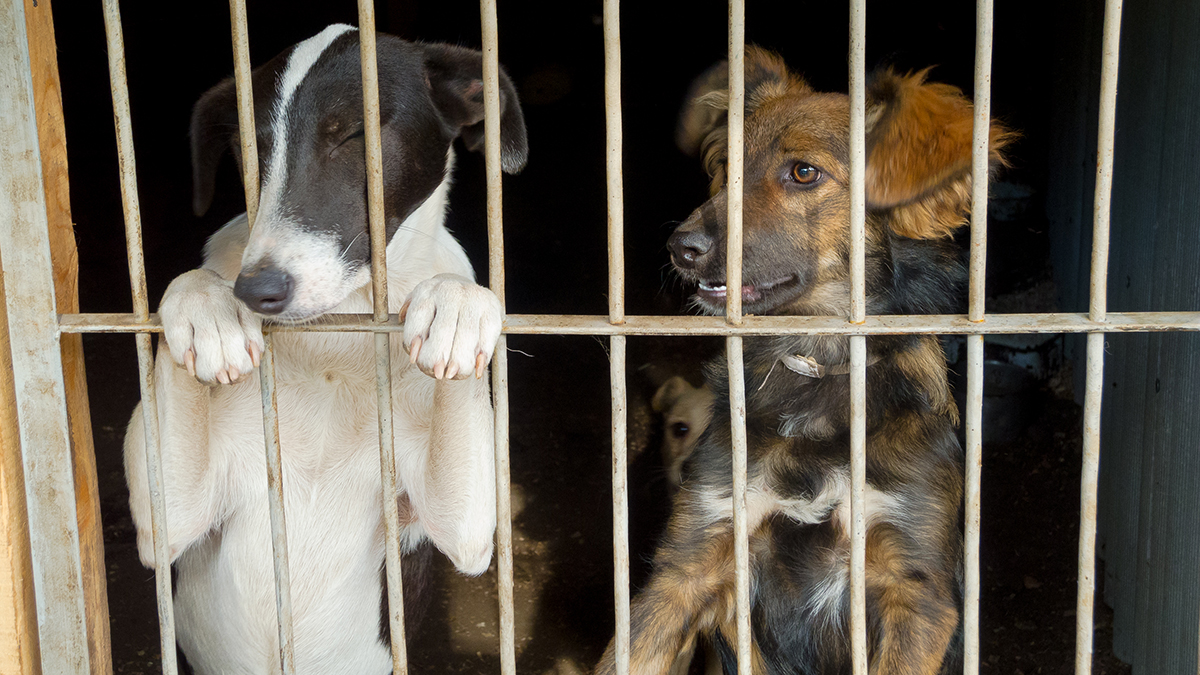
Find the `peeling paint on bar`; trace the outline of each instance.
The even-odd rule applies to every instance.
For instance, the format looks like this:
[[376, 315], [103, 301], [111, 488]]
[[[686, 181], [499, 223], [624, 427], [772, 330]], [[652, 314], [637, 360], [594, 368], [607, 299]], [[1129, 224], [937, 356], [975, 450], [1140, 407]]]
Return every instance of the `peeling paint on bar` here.
[[[127, 246], [128, 263], [135, 321], [146, 323], [150, 318], [145, 271], [135, 157], [125, 66], [125, 52], [118, 0], [106, 0], [103, 5], [118, 150], [118, 160]], [[139, 378], [146, 446], [147, 473], [151, 498], [151, 518], [155, 555], [156, 598], [160, 630], [160, 644], [163, 672], [167, 675], [174, 675], [177, 671], [169, 540], [154, 375], [153, 353], [150, 334], [140, 334], [137, 339]]]
[[[492, 361], [492, 378], [494, 414], [497, 517], [496, 545], [499, 611], [499, 640], [501, 671], [503, 675], [516, 675], [514, 591], [510, 480], [507, 349], [507, 339], [503, 336], [499, 339]], [[485, 123], [484, 143], [489, 254], [489, 285], [505, 309], [505, 291], [502, 204], [502, 171], [500, 151], [500, 103], [497, 12], [495, 0], [480, 0], [483, 61], [483, 79]]]
[[55, 327], [54, 277], [51, 256], [24, 4], [13, 0], [0, 9], [0, 136], [4, 141], [0, 149], [0, 253], [3, 263], [20, 447], [25, 481], [32, 563], [32, 579], [40, 640], [41, 672], [48, 674], [85, 675], [90, 672], [73, 472], [59, 337]]
[[[1076, 675], [1087, 675], [1092, 672], [1093, 618], [1098, 476], [1100, 456], [1100, 422], [1103, 382], [1105, 337], [1101, 332], [1088, 335], [1087, 346], [1081, 484], [1081, 504], [1076, 621]], [[1107, 281], [1112, 182], [1122, 0], [1106, 0], [1105, 7], [1098, 126], [1092, 261], [1091, 266], [1089, 319], [1104, 324], [1107, 318]]]
[[[866, 540], [865, 503], [866, 477], [866, 337], [861, 335], [851, 336], [851, 420], [850, 453], [851, 493], [850, 616], [851, 658], [854, 675], [867, 675], [868, 661], [865, 585], [865, 548]], [[865, 279], [865, 174], [866, 170], [865, 125], [866, 0], [852, 0], [850, 8], [850, 55], [849, 59], [850, 103], [850, 265], [851, 271], [850, 320], [848, 326], [857, 327], [866, 321]]]
[[277, 611], [280, 671], [285, 675], [295, 675], [290, 577], [284, 504], [284, 491], [275, 381], [273, 339], [271, 335], [265, 335], [265, 346], [259, 366], [261, 403], [262, 402], [268, 489]]
[[[963, 604], [964, 656], [963, 671], [965, 675], [979, 675], [980, 598], [980, 555], [982, 444], [982, 427], [984, 339], [980, 334], [967, 337], [967, 392], [965, 404], [965, 426], [964, 597]], [[982, 323], [985, 319], [985, 298], [989, 149], [991, 122], [991, 67], [993, 36], [993, 0], [978, 0], [976, 7], [976, 50], [975, 54], [972, 183], [972, 198], [969, 269], [969, 321]]]
[[[844, 317], [781, 316], [745, 316], [742, 326], [728, 326], [722, 317], [702, 316], [627, 316], [624, 324], [612, 325], [607, 316], [585, 315], [506, 315], [502, 332], [509, 335], [533, 334], [550, 335], [671, 335], [684, 336], [843, 335], [950, 334], [954, 335], [1059, 333], [1200, 331], [1200, 312], [1131, 312], [1107, 314], [1105, 323], [1093, 322], [1083, 313], [991, 314], [984, 323], [971, 323], [966, 315], [872, 315], [859, 325], [848, 325]], [[156, 314], [145, 324], [137, 322], [132, 314], [59, 314], [60, 330], [64, 333], [118, 333], [163, 332]], [[323, 317], [321, 323], [265, 326], [266, 332], [400, 332], [404, 327], [393, 314], [385, 324], [375, 324], [368, 314], [344, 314]]]

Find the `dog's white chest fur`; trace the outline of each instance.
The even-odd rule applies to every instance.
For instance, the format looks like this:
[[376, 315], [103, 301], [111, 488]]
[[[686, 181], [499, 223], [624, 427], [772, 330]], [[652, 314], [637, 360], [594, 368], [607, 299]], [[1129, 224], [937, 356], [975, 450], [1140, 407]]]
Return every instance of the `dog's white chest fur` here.
[[[350, 673], [388, 672], [391, 654], [379, 639], [383, 546], [382, 501], [375, 388], [370, 335], [289, 335], [276, 337], [277, 379], [290, 571], [295, 621], [296, 662], [299, 672]], [[179, 573], [176, 603], [180, 638], [187, 652], [212, 661], [192, 664], [209, 673], [235, 672], [249, 662], [262, 664], [258, 672], [270, 672], [278, 658], [274, 576], [270, 538], [263, 431], [258, 384], [254, 378], [239, 385], [214, 389], [210, 411], [209, 461], [228, 464], [229, 492], [244, 496], [220, 528], [185, 552], [175, 564]], [[397, 387], [433, 387], [433, 381], [409, 368], [402, 352], [395, 355]], [[322, 347], [340, 346], [335, 362], [321, 358]], [[322, 359], [327, 368], [309, 368], [305, 361]], [[412, 437], [397, 429], [399, 442]], [[338, 635], [321, 635], [333, 629]]]

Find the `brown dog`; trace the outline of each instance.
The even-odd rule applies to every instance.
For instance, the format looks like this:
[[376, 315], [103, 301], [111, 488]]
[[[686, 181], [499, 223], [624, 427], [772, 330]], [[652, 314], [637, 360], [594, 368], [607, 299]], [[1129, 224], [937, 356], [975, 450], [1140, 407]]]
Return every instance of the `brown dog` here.
[[[849, 673], [849, 340], [840, 336], [782, 336], [746, 340], [745, 358], [752, 611], [755, 673]], [[870, 672], [874, 675], [949, 673], [958, 663], [963, 455], [954, 432], [958, 419], [939, 342], [932, 336], [887, 336], [868, 339], [866, 571]], [[751, 48], [746, 57], [743, 307], [749, 314], [849, 315], [849, 100], [845, 95], [816, 93], [775, 55]], [[874, 315], [957, 312], [967, 277], [959, 249], [948, 239], [965, 221], [969, 209], [972, 107], [956, 88], [925, 82], [925, 72], [905, 76], [883, 70], [868, 84], [866, 194], [868, 203], [866, 268], [868, 311]], [[670, 524], [656, 554], [654, 574], [632, 603], [631, 673], [665, 673], [678, 654], [706, 632], [721, 646], [727, 672], [734, 672], [734, 556], [731, 511], [730, 415], [718, 412], [690, 459], [683, 487], [677, 494]], [[699, 284], [695, 304], [712, 315], [724, 312], [726, 199], [724, 184], [726, 64], [719, 64], [697, 81], [681, 122], [679, 139], [684, 149], [701, 151], [715, 194], [675, 231], [669, 245], [675, 266], [686, 280]], [[709, 367], [718, 411], [728, 409], [727, 372], [722, 359]], [[997, 166], [1008, 134], [993, 124], [990, 157]], [[611, 644], [596, 670], [606, 675], [616, 670]]]

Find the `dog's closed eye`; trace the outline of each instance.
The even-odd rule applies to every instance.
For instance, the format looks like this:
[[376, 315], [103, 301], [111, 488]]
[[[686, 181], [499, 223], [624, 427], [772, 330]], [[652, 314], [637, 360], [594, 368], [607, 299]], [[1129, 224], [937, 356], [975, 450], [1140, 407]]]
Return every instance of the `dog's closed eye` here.
[[343, 146], [353, 140], [364, 137], [364, 128], [360, 126], [340, 140], [334, 147], [331, 153], [336, 151]]

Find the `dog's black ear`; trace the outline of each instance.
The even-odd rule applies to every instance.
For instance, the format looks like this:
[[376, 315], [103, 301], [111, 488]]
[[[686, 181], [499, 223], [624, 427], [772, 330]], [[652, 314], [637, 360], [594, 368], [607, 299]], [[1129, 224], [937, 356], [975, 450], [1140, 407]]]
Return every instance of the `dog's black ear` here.
[[193, 108], [190, 126], [190, 138], [193, 173], [193, 208], [195, 215], [200, 216], [207, 212], [213, 200], [215, 177], [219, 160], [229, 148], [238, 131], [235, 88], [233, 78], [227, 78], [203, 94]]
[[[458, 129], [466, 147], [473, 151], [481, 148], [484, 138], [484, 104], [482, 74], [482, 55], [480, 51], [444, 44], [423, 45], [426, 71], [432, 99], [445, 120]], [[499, 74], [500, 90], [500, 109], [501, 163], [503, 171], [511, 174], [519, 172], [527, 161], [528, 147], [525, 123], [516, 90], [502, 67]]]
[[[727, 148], [728, 61], [721, 61], [710, 68], [693, 82], [688, 92], [676, 131], [676, 144], [688, 156], [700, 156], [711, 179], [710, 191], [714, 194], [724, 185]], [[779, 55], [756, 46], [748, 46], [744, 57], [746, 104], [746, 116], [770, 99], [790, 93], [802, 93], [810, 91], [808, 85], [800, 78], [790, 73]]]
[[[955, 87], [945, 84], [925, 82], [929, 69], [901, 76], [887, 68], [873, 75], [867, 86], [867, 139], [866, 195], [868, 207], [878, 211], [888, 210], [890, 227], [903, 236], [922, 239], [946, 237], [965, 222], [970, 203], [973, 112], [971, 102]], [[1015, 135], [993, 120], [989, 134], [989, 157], [993, 168], [1003, 165], [1002, 149]]]

